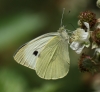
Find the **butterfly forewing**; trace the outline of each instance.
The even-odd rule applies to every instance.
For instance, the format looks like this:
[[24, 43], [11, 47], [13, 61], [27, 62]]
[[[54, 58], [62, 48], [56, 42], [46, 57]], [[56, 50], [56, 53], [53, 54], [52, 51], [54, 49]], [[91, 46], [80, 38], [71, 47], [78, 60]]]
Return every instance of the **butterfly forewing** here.
[[59, 36], [56, 36], [52, 38], [46, 45], [43, 49], [41, 53], [40, 51], [40, 54], [37, 60], [36, 67], [35, 69], [37, 73], [41, 78], [48, 79], [56, 79], [64, 77], [68, 72], [69, 70], [69, 63], [70, 65], [69, 60], [70, 62], [68, 48], [68, 43]]
[[55, 33], [51, 33], [45, 34], [35, 39], [34, 39], [20, 47], [17, 51], [14, 56], [14, 59], [19, 63], [30, 68], [35, 69], [36, 63], [36, 59], [37, 61], [38, 56], [45, 46], [49, 41], [51, 39], [55, 36], [59, 34], [56, 32]]

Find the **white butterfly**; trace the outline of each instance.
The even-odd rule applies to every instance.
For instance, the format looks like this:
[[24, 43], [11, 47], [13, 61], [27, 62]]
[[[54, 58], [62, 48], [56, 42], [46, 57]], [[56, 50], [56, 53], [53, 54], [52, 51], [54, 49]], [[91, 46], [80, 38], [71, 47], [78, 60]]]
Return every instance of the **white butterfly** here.
[[[58, 32], [48, 33], [34, 39], [20, 47], [17, 51], [14, 56], [14, 59], [19, 63], [25, 66], [35, 70], [38, 76], [44, 79], [57, 79], [62, 78], [67, 75], [67, 74], [69, 70], [70, 62], [68, 48], [68, 44], [69, 38], [68, 33], [67, 33], [65, 28], [63, 27], [65, 26], [63, 26], [59, 28]], [[62, 21], [65, 8], [63, 8], [63, 11], [61, 20], [61, 24], [62, 26]]]
[[68, 41], [69, 37], [67, 31], [66, 33], [66, 29], [63, 27], [62, 27], [57, 31], [59, 32], [56, 32], [48, 33], [36, 38], [21, 46], [17, 51], [14, 56], [14, 59], [19, 63], [25, 66], [35, 70], [38, 76], [44, 79], [55, 79], [62, 78], [67, 75], [67, 74], [69, 70], [70, 62], [68, 48]]

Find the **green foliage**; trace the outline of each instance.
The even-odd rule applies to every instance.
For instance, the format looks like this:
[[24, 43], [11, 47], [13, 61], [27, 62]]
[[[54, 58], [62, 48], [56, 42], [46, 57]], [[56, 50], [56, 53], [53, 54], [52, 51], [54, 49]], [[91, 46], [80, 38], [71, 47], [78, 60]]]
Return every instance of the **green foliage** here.
[[22, 77], [19, 73], [18, 75], [17, 71], [7, 68], [3, 69], [1, 69], [0, 72], [0, 92], [26, 92], [24, 91], [28, 92], [26, 90], [26, 86], [27, 82], [25, 81], [24, 77]]
[[41, 14], [27, 14], [23, 13], [25, 14], [20, 14], [14, 17], [10, 22], [6, 23], [4, 24], [6, 25], [2, 25], [2, 27], [0, 29], [0, 51], [6, 48], [12, 44], [14, 44], [15, 41], [19, 40], [23, 37], [27, 36], [27, 37], [33, 32], [35, 33], [36, 32], [45, 26], [46, 22], [44, 16]]

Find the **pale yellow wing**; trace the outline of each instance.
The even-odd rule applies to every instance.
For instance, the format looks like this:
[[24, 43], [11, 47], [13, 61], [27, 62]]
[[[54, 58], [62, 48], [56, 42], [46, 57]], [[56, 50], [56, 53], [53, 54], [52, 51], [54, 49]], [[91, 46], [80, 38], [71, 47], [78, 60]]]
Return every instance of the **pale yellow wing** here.
[[49, 41], [49, 40], [53, 38], [54, 36], [58, 35], [60, 35], [56, 32], [52, 33], [48, 33], [38, 37], [25, 44], [20, 47], [14, 55], [14, 59], [19, 63], [22, 65], [23, 65], [32, 69], [35, 69], [36, 63], [36, 59], [37, 61], [38, 56], [45, 46]]
[[52, 38], [42, 51], [39, 56], [37, 60], [36, 67], [35, 69], [37, 74], [38, 74], [39, 77], [46, 79], [56, 79], [64, 77], [68, 73], [69, 69], [70, 62], [68, 49], [68, 45], [67, 41], [66, 41], [59, 36], [56, 36]]

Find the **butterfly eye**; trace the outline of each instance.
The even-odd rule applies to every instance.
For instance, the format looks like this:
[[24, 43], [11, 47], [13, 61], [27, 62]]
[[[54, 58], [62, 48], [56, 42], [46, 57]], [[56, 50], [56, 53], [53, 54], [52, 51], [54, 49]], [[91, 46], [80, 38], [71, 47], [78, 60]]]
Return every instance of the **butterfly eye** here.
[[33, 53], [36, 57], [38, 53], [38, 51], [35, 51]]

